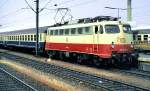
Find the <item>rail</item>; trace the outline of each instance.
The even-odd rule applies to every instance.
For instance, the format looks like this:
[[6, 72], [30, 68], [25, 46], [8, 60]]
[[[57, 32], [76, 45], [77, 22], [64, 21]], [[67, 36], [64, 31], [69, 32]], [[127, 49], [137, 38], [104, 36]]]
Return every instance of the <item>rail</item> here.
[[2, 68], [0, 68], [0, 71], [7, 75], [14, 80], [20, 83], [21, 84], [23, 84], [20, 86], [25, 86], [25, 87], [29, 89], [27, 90], [34, 91], [40, 91], [36, 89], [26, 83], [20, 79], [10, 73]]

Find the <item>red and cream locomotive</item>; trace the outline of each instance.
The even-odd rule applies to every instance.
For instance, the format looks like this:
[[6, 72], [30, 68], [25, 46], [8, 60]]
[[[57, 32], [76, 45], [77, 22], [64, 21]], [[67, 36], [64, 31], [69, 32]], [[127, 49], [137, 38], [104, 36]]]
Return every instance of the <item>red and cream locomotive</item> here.
[[134, 52], [133, 43], [133, 37], [130, 25], [126, 23], [120, 22], [122, 21], [117, 21], [117, 19], [112, 17], [102, 17], [101, 16], [91, 19], [85, 18], [87, 19], [81, 19], [77, 21], [67, 22], [69, 23], [59, 26], [55, 26], [48, 28], [47, 33], [45, 48], [45, 49], [51, 57], [58, 57], [62, 59], [67, 58], [73, 59], [80, 63], [82, 62], [86, 62], [93, 63], [98, 66], [101, 65], [117, 65], [128, 64], [133, 66], [137, 65], [138, 61], [137, 60], [138, 54]]

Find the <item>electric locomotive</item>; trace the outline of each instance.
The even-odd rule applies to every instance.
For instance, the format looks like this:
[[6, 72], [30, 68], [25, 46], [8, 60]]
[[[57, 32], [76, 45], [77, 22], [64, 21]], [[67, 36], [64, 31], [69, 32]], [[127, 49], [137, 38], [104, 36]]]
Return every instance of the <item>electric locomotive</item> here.
[[70, 58], [68, 59], [74, 60], [80, 63], [82, 63], [86, 62], [95, 64], [96, 66], [105, 65], [128, 65], [137, 66], [138, 62], [137, 60], [138, 56], [138, 54], [134, 52], [133, 40], [133, 36], [130, 25], [117, 20], [117, 18], [106, 16], [97, 16], [99, 17], [80, 19], [78, 20], [65, 23], [62, 25], [58, 25], [48, 28], [47, 33], [45, 49], [49, 55], [50, 57], [54, 57], [62, 59]]

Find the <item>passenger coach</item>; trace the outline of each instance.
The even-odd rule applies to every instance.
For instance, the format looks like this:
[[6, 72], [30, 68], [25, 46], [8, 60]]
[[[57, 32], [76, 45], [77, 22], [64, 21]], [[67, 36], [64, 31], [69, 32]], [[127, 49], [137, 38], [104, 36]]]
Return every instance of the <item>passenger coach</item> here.
[[[22, 30], [12, 31], [8, 32], [0, 33], [0, 45], [6, 47], [19, 47], [33, 49], [34, 51], [36, 44], [36, 28], [29, 28], [31, 29], [26, 29]], [[47, 26], [45, 27], [40, 27], [39, 30], [39, 47], [40, 51], [44, 51], [45, 47], [44, 49], [45, 45], [46, 33], [48, 27]]]
[[134, 35], [134, 44], [136, 49], [140, 51], [144, 51], [147, 52], [145, 51], [149, 52], [150, 50], [150, 28], [147, 28], [143, 29], [134, 29], [134, 33], [133, 31]]

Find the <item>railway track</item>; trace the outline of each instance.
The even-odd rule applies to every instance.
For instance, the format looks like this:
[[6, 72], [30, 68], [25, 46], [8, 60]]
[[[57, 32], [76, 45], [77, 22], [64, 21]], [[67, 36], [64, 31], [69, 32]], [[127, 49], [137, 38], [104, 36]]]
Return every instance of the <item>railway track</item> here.
[[150, 79], [150, 72], [146, 71], [139, 70], [135, 69], [131, 70], [119, 70], [119, 72], [130, 75], [134, 75], [134, 76], [143, 78]]
[[17, 77], [7, 71], [2, 68], [0, 68], [0, 90], [3, 91], [40, 91], [31, 86], [26, 83]]
[[47, 73], [53, 74], [64, 79], [65, 79], [69, 80], [68, 79], [77, 83], [77, 84], [79, 83], [83, 85], [87, 86], [91, 88], [102, 90], [113, 91], [150, 91], [149, 89], [146, 89], [130, 85], [116, 81], [111, 80], [97, 76], [81, 72], [76, 71], [69, 69], [58, 66], [37, 61], [25, 58], [10, 54], [3, 54], [3, 57], [5, 57], [14, 61], [16, 61], [22, 64], [30, 66], [38, 70], [40, 70]]
[[[1, 64], [0, 67], [2, 69], [6, 71], [15, 77], [19, 79], [23, 82], [30, 86], [31, 86], [31, 87], [36, 89], [36, 91], [58, 91], [54, 89], [49, 87], [48, 86], [44, 84], [39, 82], [40, 81], [37, 81], [26, 75], [19, 72], [18, 72], [10, 67], [6, 66], [8, 65]], [[35, 90], [26, 89], [24, 90], [12, 90], [15, 91], [33, 91]], [[3, 90], [6, 91], [13, 91], [11, 90]], [[1, 81], [0, 83], [1, 85]], [[15, 84], [14, 82], [13, 84]], [[18, 88], [18, 85], [17, 86]], [[1, 88], [0, 90], [1, 91]]]

